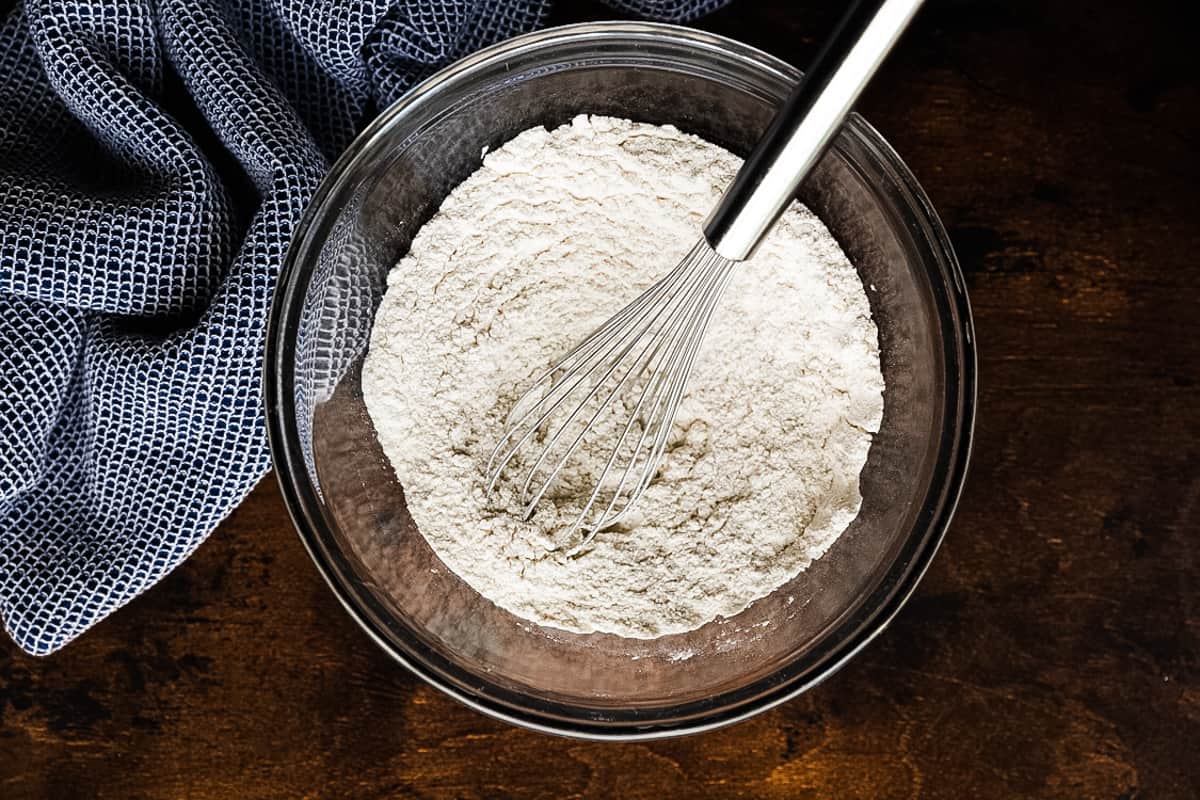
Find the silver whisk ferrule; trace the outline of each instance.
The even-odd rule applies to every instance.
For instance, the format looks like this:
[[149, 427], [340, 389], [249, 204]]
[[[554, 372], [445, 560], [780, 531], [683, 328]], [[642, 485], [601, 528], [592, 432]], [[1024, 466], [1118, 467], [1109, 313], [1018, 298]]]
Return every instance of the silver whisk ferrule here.
[[675, 268], [604, 323], [545, 372], [516, 403], [486, 467], [487, 493], [491, 495], [507, 467], [520, 465], [518, 498], [527, 521], [573, 459], [582, 453], [607, 454], [598, 475], [588, 476], [595, 484], [563, 538], [571, 543], [580, 531], [584, 536], [571, 547], [574, 553], [588, 544], [597, 532], [618, 522], [636, 503], [655, 476], [667, 447], [673, 420], [713, 314], [736, 262], [721, 257], [702, 238]]

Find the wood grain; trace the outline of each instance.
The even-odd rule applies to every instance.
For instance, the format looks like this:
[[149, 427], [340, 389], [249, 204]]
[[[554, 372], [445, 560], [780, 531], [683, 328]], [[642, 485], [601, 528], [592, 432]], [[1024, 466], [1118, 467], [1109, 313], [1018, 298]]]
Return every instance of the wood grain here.
[[[580, 743], [512, 729], [450, 702], [397, 668], [354, 627], [323, 585], [289, 524], [273, 479], [268, 479], [186, 564], [143, 597], [59, 654], [38, 661], [0, 642], [0, 798], [210, 798], [343, 797], [485, 798], [734, 797], [779, 798], [1192, 798], [1200, 796], [1200, 566], [1200, 350], [1193, 323], [1200, 280], [1196, 185], [1200, 182], [1200, 104], [1190, 31], [1169, 4], [946, 0], [931, 3], [861, 106], [919, 176], [954, 237], [974, 301], [981, 363], [980, 417], [972, 477], [950, 535], [916, 596], [888, 631], [841, 673], [799, 699], [733, 728], [681, 740], [629, 746]], [[803, 65], [837, 13], [837, 3], [743, 0], [702, 23]], [[607, 15], [598, 5], [564, 1], [556, 21]]]

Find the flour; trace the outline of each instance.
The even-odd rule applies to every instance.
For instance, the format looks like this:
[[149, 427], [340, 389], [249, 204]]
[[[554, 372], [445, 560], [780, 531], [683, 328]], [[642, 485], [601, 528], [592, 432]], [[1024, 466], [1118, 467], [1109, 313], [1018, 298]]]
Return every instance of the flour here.
[[509, 408], [537, 374], [677, 262], [696, 240], [704, 217], [741, 164], [732, 153], [675, 129], [600, 117], [581, 117], [556, 130], [532, 129], [485, 156], [483, 166], [448, 197], [389, 277], [389, 288], [377, 315], [363, 372], [364, 399], [416, 525], [443, 563], [495, 604], [533, 622], [581, 633], [604, 632], [643, 639], [691, 630], [719, 617], [730, 617], [794, 577], [828, 549], [859, 512], [859, 476], [884, 410], [877, 333], [860, 279], [820, 220], [798, 204], [789, 209], [752, 261], [737, 266], [691, 376], [662, 469], [626, 523], [598, 534], [587, 551], [570, 558], [562, 535], [574, 497], [551, 497], [528, 524], [519, 520], [513, 484], [504, 482], [489, 501], [482, 475]]

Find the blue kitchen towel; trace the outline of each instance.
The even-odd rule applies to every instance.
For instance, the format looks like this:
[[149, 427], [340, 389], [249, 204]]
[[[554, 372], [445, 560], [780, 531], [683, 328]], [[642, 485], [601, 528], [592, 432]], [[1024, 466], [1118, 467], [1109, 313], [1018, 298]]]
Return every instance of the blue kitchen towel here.
[[[260, 396], [264, 332], [272, 294], [290, 233], [330, 163], [372, 114], [421, 78], [472, 50], [537, 26], [544, 21], [550, 0], [27, 0], [8, 13], [0, 28], [0, 616], [17, 644], [30, 653], [49, 654], [149, 587], [190, 554], [269, 469]], [[728, 0], [610, 0], [614, 8], [678, 22], [714, 9]]]

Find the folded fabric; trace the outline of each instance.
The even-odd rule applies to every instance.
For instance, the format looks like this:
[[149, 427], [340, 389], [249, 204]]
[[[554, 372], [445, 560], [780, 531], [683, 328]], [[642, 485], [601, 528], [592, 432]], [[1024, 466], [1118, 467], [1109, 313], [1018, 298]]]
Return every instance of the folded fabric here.
[[[9, 13], [0, 28], [0, 473], [0, 617], [17, 644], [30, 653], [49, 654], [152, 585], [192, 552], [270, 468], [260, 400], [264, 331], [273, 289], [292, 229], [329, 164], [371, 116], [418, 80], [472, 50], [544, 23], [550, 0], [28, 0]], [[614, 8], [678, 22], [714, 9], [728, 0], [610, 0]]]

